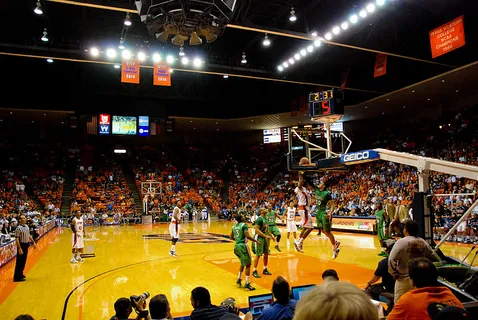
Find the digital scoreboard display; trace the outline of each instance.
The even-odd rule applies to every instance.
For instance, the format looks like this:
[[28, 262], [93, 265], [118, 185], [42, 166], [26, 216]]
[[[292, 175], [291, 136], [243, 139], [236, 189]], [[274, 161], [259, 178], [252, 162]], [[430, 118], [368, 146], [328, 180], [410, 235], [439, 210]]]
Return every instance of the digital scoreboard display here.
[[266, 129], [268, 130], [263, 130], [263, 138], [264, 144], [273, 143], [279, 143], [283, 140], [282, 139], [281, 129]]
[[137, 131], [137, 118], [133, 116], [118, 116], [114, 115], [112, 118], [112, 134], [117, 135], [136, 135]]
[[309, 96], [309, 102], [314, 102], [312, 103], [320, 102], [333, 99], [334, 95], [334, 94], [333, 90], [329, 90], [327, 91], [319, 92], [315, 93], [311, 93]]
[[313, 121], [334, 122], [340, 120], [344, 113], [344, 107], [343, 103], [344, 97], [343, 91], [340, 89], [331, 89], [333, 90], [321, 91], [323, 92], [310, 93], [309, 96], [310, 116]]

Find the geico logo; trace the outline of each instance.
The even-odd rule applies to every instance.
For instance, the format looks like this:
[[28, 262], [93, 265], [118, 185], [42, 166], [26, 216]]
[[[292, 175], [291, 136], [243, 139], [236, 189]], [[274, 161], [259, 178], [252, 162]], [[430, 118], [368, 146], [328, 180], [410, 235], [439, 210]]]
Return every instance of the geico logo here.
[[345, 162], [350, 161], [355, 161], [368, 159], [370, 156], [369, 152], [367, 151], [363, 152], [359, 152], [359, 153], [348, 154], [344, 155], [344, 160]]

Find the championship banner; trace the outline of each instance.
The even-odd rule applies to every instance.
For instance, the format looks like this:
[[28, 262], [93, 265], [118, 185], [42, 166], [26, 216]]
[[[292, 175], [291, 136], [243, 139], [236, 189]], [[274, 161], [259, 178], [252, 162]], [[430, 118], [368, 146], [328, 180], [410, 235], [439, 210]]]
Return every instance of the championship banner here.
[[375, 65], [374, 70], [374, 78], [385, 75], [386, 74], [387, 64], [387, 55], [383, 54], [377, 54], [376, 57]]
[[464, 20], [464, 16], [462, 15], [454, 20], [431, 31], [429, 33], [431, 49], [432, 55], [432, 59], [442, 55], [461, 47], [465, 45]]
[[121, 81], [121, 82], [126, 83], [140, 84], [140, 65], [139, 60], [125, 60], [125, 58], [122, 62]]
[[171, 86], [171, 75], [169, 66], [165, 63], [156, 63], [158, 64], [154, 64], [153, 79], [153, 84], [159, 86]]

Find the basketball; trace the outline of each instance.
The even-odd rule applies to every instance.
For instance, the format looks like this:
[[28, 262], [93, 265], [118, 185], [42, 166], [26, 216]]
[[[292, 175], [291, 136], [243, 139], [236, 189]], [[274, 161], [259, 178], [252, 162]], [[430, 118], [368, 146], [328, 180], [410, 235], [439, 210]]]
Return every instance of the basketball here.
[[310, 162], [308, 158], [306, 157], [302, 157], [300, 160], [299, 165], [304, 166], [306, 166], [310, 164]]

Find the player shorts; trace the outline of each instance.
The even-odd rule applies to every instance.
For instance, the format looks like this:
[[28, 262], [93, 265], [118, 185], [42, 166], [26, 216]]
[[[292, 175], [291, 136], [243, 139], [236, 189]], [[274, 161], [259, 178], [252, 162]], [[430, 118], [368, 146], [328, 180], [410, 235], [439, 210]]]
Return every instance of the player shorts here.
[[250, 254], [248, 246], [244, 243], [237, 243], [234, 248], [234, 252], [235, 254], [239, 259], [241, 263], [241, 266], [246, 266], [251, 264], [251, 254]]
[[377, 235], [380, 243], [383, 243], [384, 241], [389, 239], [389, 238], [387, 234], [384, 229], [383, 225], [382, 227], [377, 227]]
[[179, 238], [180, 229], [180, 225], [179, 224], [175, 224], [171, 223], [169, 227], [170, 234], [172, 238]]
[[295, 221], [296, 220], [287, 220], [287, 232], [297, 232], [297, 227]]
[[83, 234], [78, 232], [77, 233], [72, 235], [72, 248], [75, 249], [83, 249], [84, 247], [84, 241]]
[[314, 228], [312, 222], [312, 217], [308, 212], [308, 210], [300, 209], [299, 208], [298, 212], [301, 218], [302, 227], [306, 229], [312, 229]]
[[277, 237], [278, 236], [281, 234], [280, 230], [276, 227], [278, 226], [273, 225], [275, 226], [269, 226], [268, 229], [269, 227], [269, 232], [275, 236]]
[[318, 213], [317, 215], [316, 213], [317, 227], [317, 228], [327, 232], [329, 232], [331, 231], [332, 223], [332, 219], [327, 218], [327, 215], [324, 213]]
[[265, 254], [269, 254], [269, 244], [267, 239], [259, 236], [257, 235], [255, 235], [255, 239], [259, 242], [257, 243], [254, 242], [252, 243], [253, 249], [252, 251], [257, 255], [255, 256], [261, 256]]

